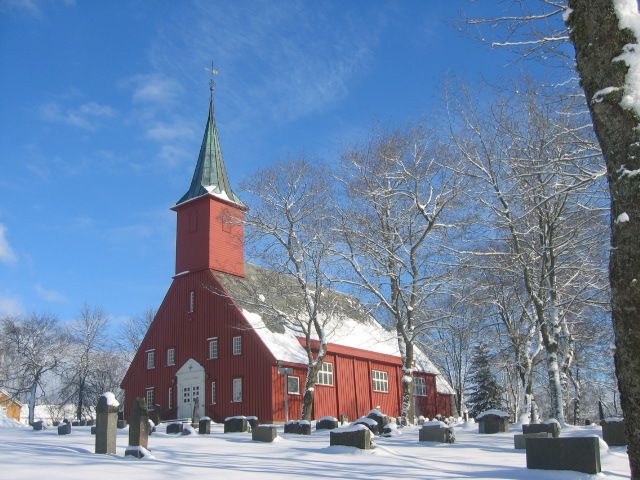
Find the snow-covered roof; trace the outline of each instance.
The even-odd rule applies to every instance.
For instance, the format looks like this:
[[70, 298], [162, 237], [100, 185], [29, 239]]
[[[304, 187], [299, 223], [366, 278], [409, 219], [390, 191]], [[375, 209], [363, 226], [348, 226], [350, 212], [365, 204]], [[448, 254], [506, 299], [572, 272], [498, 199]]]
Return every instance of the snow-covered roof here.
[[[298, 340], [302, 335], [283, 326], [282, 319], [277, 317], [288, 315], [295, 311], [303, 311], [300, 302], [299, 287], [293, 283], [293, 278], [252, 264], [245, 264], [245, 278], [216, 272], [217, 278], [233, 299], [240, 307], [245, 318], [262, 339], [276, 359], [285, 362], [307, 364], [307, 353]], [[325, 332], [328, 343], [398, 357], [400, 353], [396, 334], [384, 328], [356, 298], [336, 291], [328, 291], [325, 296], [333, 314], [325, 323]], [[453, 390], [424, 352], [415, 347], [415, 356], [416, 370], [436, 375], [436, 390], [441, 393], [454, 394]]]

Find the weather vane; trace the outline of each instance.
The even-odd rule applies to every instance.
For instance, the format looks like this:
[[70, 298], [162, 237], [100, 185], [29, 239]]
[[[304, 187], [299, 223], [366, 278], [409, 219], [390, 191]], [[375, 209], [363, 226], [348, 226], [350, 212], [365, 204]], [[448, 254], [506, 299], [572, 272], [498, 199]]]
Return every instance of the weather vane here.
[[209, 84], [210, 92], [212, 98], [215, 88], [215, 77], [219, 72], [215, 69], [213, 65], [213, 61], [212, 61], [210, 70], [209, 71], [211, 78]]

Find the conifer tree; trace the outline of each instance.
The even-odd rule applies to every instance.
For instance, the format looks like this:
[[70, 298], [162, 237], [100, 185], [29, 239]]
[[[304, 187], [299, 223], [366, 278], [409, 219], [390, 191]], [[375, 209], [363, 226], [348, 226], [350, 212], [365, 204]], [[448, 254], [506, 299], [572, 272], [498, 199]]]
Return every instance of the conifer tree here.
[[474, 350], [473, 359], [470, 368], [470, 378], [473, 386], [467, 401], [470, 408], [469, 412], [470, 416], [474, 418], [485, 410], [494, 409], [501, 409], [503, 404], [502, 400], [504, 391], [491, 370], [490, 363], [489, 352], [486, 345], [477, 345]]

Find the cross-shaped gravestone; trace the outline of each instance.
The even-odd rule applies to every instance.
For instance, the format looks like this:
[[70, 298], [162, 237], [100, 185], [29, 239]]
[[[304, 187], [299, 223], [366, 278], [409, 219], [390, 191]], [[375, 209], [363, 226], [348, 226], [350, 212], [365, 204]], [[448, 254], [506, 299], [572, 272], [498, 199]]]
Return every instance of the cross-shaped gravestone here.
[[129, 429], [129, 444], [125, 452], [125, 456], [134, 456], [138, 458], [144, 457], [148, 452], [147, 448], [148, 444], [149, 426], [148, 420], [149, 416], [145, 398], [138, 397], [134, 404], [134, 408], [130, 416]]
[[95, 445], [95, 453], [106, 454], [116, 454], [116, 441], [117, 419], [119, 403], [111, 392], [107, 392], [99, 397], [98, 403], [96, 409], [97, 414], [95, 431], [96, 432]]

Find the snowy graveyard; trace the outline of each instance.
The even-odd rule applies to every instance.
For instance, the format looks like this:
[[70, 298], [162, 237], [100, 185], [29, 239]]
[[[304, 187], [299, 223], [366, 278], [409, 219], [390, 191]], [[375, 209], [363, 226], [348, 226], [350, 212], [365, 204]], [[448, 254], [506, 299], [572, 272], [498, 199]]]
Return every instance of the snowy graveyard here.
[[[223, 424], [211, 424], [211, 435], [172, 435], [166, 433], [166, 424], [161, 424], [149, 438], [149, 446], [152, 456], [141, 459], [124, 456], [128, 440], [128, 428], [117, 430], [116, 455], [94, 454], [95, 437], [90, 434], [91, 427], [73, 427], [70, 435], [58, 436], [56, 428], [49, 427], [39, 432], [4, 417], [0, 418], [0, 463], [3, 467], [0, 477], [15, 480], [38, 478], [92, 480], [120, 478], [153, 479], [172, 479], [177, 477], [239, 479], [326, 478], [349, 479], [481, 478], [524, 479], [583, 479], [592, 477], [583, 473], [564, 471], [527, 470], [524, 450], [514, 450], [514, 434], [521, 433], [521, 426], [511, 426], [510, 431], [489, 435], [478, 433], [478, 424], [460, 423], [454, 427], [456, 443], [418, 442], [419, 427], [405, 427], [400, 434], [386, 438], [376, 437], [374, 450], [359, 450], [352, 447], [329, 446], [330, 430], [313, 430], [311, 435], [284, 434], [282, 426], [278, 426], [278, 436], [273, 443], [254, 442], [250, 433], [225, 433]], [[629, 465], [625, 447], [609, 447], [600, 441], [602, 472], [597, 478], [629, 478]], [[586, 427], [565, 427], [561, 436], [601, 435], [601, 428], [595, 425]]]

